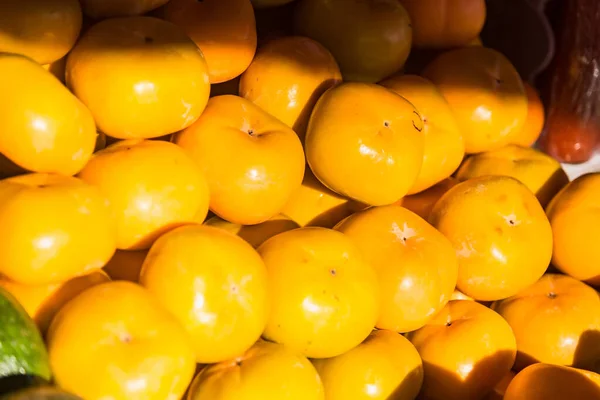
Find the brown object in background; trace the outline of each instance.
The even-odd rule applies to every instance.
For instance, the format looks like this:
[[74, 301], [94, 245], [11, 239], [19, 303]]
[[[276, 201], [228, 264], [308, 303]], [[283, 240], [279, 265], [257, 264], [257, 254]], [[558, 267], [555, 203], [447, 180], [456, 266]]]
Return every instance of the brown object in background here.
[[547, 117], [546, 129], [540, 141], [540, 148], [563, 163], [582, 163], [589, 160], [600, 143], [600, 0], [567, 0], [562, 2], [562, 22], [557, 30], [557, 45], [555, 59], [547, 72], [545, 85]]

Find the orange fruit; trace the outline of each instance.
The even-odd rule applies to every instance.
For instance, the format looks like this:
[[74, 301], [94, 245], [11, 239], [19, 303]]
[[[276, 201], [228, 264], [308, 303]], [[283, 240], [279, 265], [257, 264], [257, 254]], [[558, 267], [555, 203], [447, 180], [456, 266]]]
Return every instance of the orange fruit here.
[[103, 268], [104, 271], [114, 280], [124, 280], [137, 283], [139, 280], [139, 275], [144, 261], [149, 250], [145, 249], [143, 250], [128, 251], [126, 250], [117, 250], [113, 256]]
[[99, 188], [108, 199], [116, 215], [117, 227], [117, 248], [123, 250], [136, 250], [147, 249], [163, 233], [183, 224], [203, 221], [208, 211], [209, 195], [206, 180], [191, 158], [179, 147], [169, 142], [131, 139], [117, 142], [96, 153], [79, 175], [81, 179]]
[[44, 285], [62, 282], [101, 269], [114, 253], [116, 236], [114, 219], [107, 201], [96, 188], [76, 178], [67, 176], [33, 173], [0, 180], [0, 273], [10, 280], [25, 285]]
[[267, 296], [267, 276], [264, 263], [254, 249], [242, 239], [227, 231], [209, 226], [191, 225], [178, 228], [160, 237], [151, 248], [144, 262], [140, 275], [140, 283], [150, 291], [161, 304], [175, 316], [187, 330], [192, 338], [197, 363], [211, 363], [220, 362], [241, 355], [253, 345], [260, 336], [266, 325], [269, 304]]
[[269, 238], [277, 234], [301, 227], [285, 215], [279, 214], [266, 221], [255, 225], [243, 225], [231, 223], [216, 216], [210, 218], [203, 224], [226, 230], [237, 235], [249, 243], [252, 247], [256, 248]]
[[68, 56], [66, 68], [66, 82], [75, 95], [91, 110], [100, 131], [115, 138], [153, 138], [179, 131], [194, 122], [202, 112], [208, 100], [210, 89], [207, 65], [202, 53], [193, 41], [177, 25], [152, 17], [124, 17], [104, 20], [94, 25], [84, 33]]
[[0, 33], [0, 53], [11, 53], [22, 54], [41, 64], [53, 63], [66, 55], [71, 49], [75, 43], [82, 27], [82, 12], [79, 0], [30, 0], [26, 1], [12, 0], [3, 0], [0, 4], [0, 25], [2, 29]]
[[318, 226], [328, 228], [333, 228], [338, 222], [357, 211], [366, 208], [367, 206], [358, 202], [348, 199], [334, 192], [327, 188], [315, 177], [310, 168], [306, 168], [302, 184], [293, 194], [281, 211], [285, 215], [303, 227], [306, 226]]
[[211, 83], [221, 83], [232, 79], [240, 75], [250, 64], [255, 54], [257, 44], [256, 23], [253, 9], [250, 0], [171, 0], [164, 6], [164, 18], [182, 27], [188, 35], [200, 48], [206, 60]]
[[319, 42], [329, 49], [339, 64], [344, 80], [375, 83], [401, 69], [409, 55], [412, 38], [412, 30], [409, 15], [398, 1], [328, 0], [303, 0], [298, 2], [294, 13], [294, 30], [296, 34], [309, 37]]
[[175, 135], [174, 141], [193, 157], [207, 178], [211, 193], [210, 208], [216, 215], [230, 222], [245, 225], [257, 224], [266, 221], [279, 213], [294, 191], [301, 183], [304, 172], [305, 162], [301, 143], [293, 130], [251, 102], [238, 96], [225, 95], [211, 98], [204, 113], [192, 126]]
[[228, 94], [237, 96], [239, 92], [239, 88], [240, 76], [228, 81], [216, 84], [211, 84], [210, 97], [214, 97]]
[[84, 14], [93, 19], [102, 19], [114, 17], [136, 16], [144, 14], [157, 8], [167, 3], [170, 0], [80, 0]]
[[526, 95], [527, 95], [528, 107], [527, 117], [526, 118], [521, 131], [516, 131], [512, 140], [513, 143], [527, 147], [534, 145], [540, 136], [544, 127], [545, 121], [545, 112], [543, 104], [536, 89], [527, 82], [523, 82]]
[[263, 336], [267, 339], [284, 345], [311, 358], [323, 358], [334, 357], [347, 351], [359, 344], [368, 336], [374, 326], [380, 311], [379, 286], [375, 272], [362, 256], [359, 249], [348, 236], [336, 231], [318, 227], [307, 227], [281, 233], [267, 240], [257, 249], [267, 266], [269, 281], [269, 296], [273, 305]]
[[569, 182], [569, 178], [559, 162], [542, 151], [532, 148], [511, 144], [498, 149], [473, 155], [467, 157], [458, 170], [455, 175], [460, 181], [488, 175], [501, 175], [514, 177], [527, 186], [537, 197], [541, 205], [545, 207], [556, 194]]
[[437, 184], [421, 192], [401, 198], [396, 204], [401, 206], [417, 214], [422, 218], [427, 220], [435, 204], [443, 194], [458, 183], [460, 182], [453, 177], [448, 177]]
[[538, 363], [528, 367], [515, 376], [507, 388], [503, 400], [535, 400], [539, 399], [550, 400], [561, 400], [565, 399], [576, 400], [600, 400], [600, 375], [596, 373], [585, 370], [550, 364]]
[[55, 173], [66, 175], [74, 175], [87, 163], [94, 149], [96, 138], [96, 127], [90, 111], [53, 76], [37, 63], [26, 57], [14, 54], [0, 53], [0, 86], [3, 96], [0, 102], [0, 152], [13, 163], [27, 171]]
[[411, 400], [415, 399], [421, 388], [423, 380], [423, 366], [419, 354], [411, 343], [404, 337], [396, 332], [385, 330], [374, 330], [362, 343], [345, 353], [336, 357], [325, 359], [317, 359], [313, 361], [324, 385], [326, 398], [330, 400], [345, 400], [349, 399], [358, 400]]
[[423, 162], [424, 137], [422, 132], [424, 125], [421, 117], [413, 105], [399, 95], [379, 85], [363, 83], [344, 83], [329, 90], [319, 99], [310, 118], [305, 141], [306, 158], [313, 173], [325, 186], [346, 197], [371, 205], [387, 205], [395, 202], [407, 194], [416, 181]]
[[469, 300], [474, 301], [474, 299], [457, 290], [454, 290], [450, 297], [450, 300]]
[[396, 205], [376, 207], [355, 213], [338, 224], [335, 229], [343, 233], [353, 240], [368, 262], [376, 271], [378, 275], [382, 302], [381, 311], [376, 325], [377, 329], [387, 329], [399, 332], [408, 332], [422, 327], [440, 310], [446, 305], [457, 283], [458, 261], [454, 248], [448, 239], [419, 216], [406, 209]]
[[424, 48], [448, 48], [465, 46], [478, 37], [484, 25], [486, 18], [486, 7], [485, 0], [399, 0], [406, 9], [411, 18], [413, 30], [413, 46]]
[[42, 67], [54, 75], [61, 83], [65, 84], [65, 75], [66, 63], [67, 57], [65, 56], [51, 63], [43, 64]]
[[134, 283], [123, 281], [116, 281], [93, 286], [67, 303], [56, 315], [48, 331], [47, 340], [50, 363], [56, 385], [85, 399], [111, 398], [117, 400], [144, 399], [180, 399], [192, 379], [195, 367], [194, 352], [188, 336], [173, 316], [161, 307], [148, 291]]
[[265, 341], [259, 340], [255, 345], [242, 355], [233, 359], [204, 367], [193, 380], [186, 400], [325, 400], [324, 391], [322, 383], [316, 370], [305, 357], [289, 350], [285, 346]]
[[600, 295], [594, 289], [575, 279], [564, 275], [547, 274], [534, 284], [521, 291], [516, 295], [493, 304], [492, 308], [505, 318], [511, 326], [516, 338], [518, 351], [515, 368], [519, 370], [531, 364], [539, 362], [586, 368], [600, 368]]
[[515, 359], [516, 351], [515, 338], [508, 323], [497, 313], [476, 302], [467, 300], [455, 300], [450, 302], [424, 327], [408, 334], [408, 338], [415, 346], [423, 360], [424, 370], [424, 380], [421, 395], [428, 400], [461, 400], [480, 399], [493, 389], [511, 369]]
[[480, 36], [478, 36], [468, 42], [467, 46], [483, 46], [482, 40], [481, 40]]
[[319, 97], [328, 89], [341, 82], [341, 74], [336, 61], [328, 50], [321, 44], [307, 37], [291, 36], [272, 40], [259, 49], [254, 59], [246, 71], [242, 74], [240, 82], [240, 95], [257, 105], [293, 129], [303, 142], [310, 115]]
[[465, 140], [465, 149], [467, 153], [477, 153], [495, 149], [510, 143], [515, 133], [521, 131], [527, 117], [527, 98], [522, 81], [516, 69], [504, 55], [493, 49], [480, 46], [469, 46], [445, 52], [433, 60], [425, 69], [423, 76], [431, 80], [442, 93], [450, 105]]
[[600, 218], [596, 212], [597, 200], [600, 190], [600, 173], [588, 173], [580, 176], [568, 184], [559, 192], [548, 206], [546, 211], [552, 227], [554, 242], [552, 264], [561, 271], [580, 280], [595, 286], [600, 286], [600, 249], [596, 244], [595, 238], [600, 222]]
[[45, 334], [55, 314], [70, 300], [92, 286], [110, 281], [110, 279], [106, 273], [100, 270], [97, 270], [85, 275], [79, 276], [63, 282], [43, 285], [30, 286], [10, 281], [4, 278], [0, 277], [0, 286], [12, 294], [25, 309], [30, 317], [33, 319], [42, 334]]
[[435, 85], [426, 79], [416, 75], [397, 75], [379, 83], [402, 96], [415, 106], [421, 116], [423, 123], [424, 146], [423, 163], [417, 179], [407, 194], [417, 193], [429, 188], [447, 178], [457, 169], [464, 157], [465, 151], [464, 143], [462, 134], [458, 127], [449, 105]]
[[486, 395], [483, 400], [503, 400], [504, 395], [508, 387], [514, 378], [516, 374], [511, 370], [498, 382], [491, 392]]
[[484, 176], [462, 182], [449, 189], [436, 203], [429, 218], [430, 223], [449, 238], [455, 249], [459, 259], [459, 269], [457, 289], [476, 300], [485, 301], [499, 300], [516, 294], [537, 281], [548, 267], [552, 253], [552, 230], [542, 208], [534, 194], [523, 184], [514, 178], [505, 176]]

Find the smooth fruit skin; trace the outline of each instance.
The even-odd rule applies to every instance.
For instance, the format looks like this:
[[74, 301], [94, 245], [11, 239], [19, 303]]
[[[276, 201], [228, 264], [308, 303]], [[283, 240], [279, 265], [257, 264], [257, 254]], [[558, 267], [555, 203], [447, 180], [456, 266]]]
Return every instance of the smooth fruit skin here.
[[463, 137], [448, 103], [433, 83], [426, 79], [416, 75], [396, 75], [379, 83], [405, 98], [418, 110], [423, 122], [424, 150], [422, 167], [416, 181], [407, 194], [414, 194], [427, 189], [447, 178], [455, 172], [465, 155], [465, 149]]
[[428, 220], [430, 214], [435, 204], [443, 194], [459, 182], [455, 177], [448, 177], [439, 183], [421, 192], [411, 195], [406, 196], [399, 200], [396, 204], [406, 208], [420, 216], [423, 219]]
[[119, 139], [136, 138], [153, 138], [179, 131], [194, 122], [203, 111], [209, 97], [210, 87], [207, 64], [200, 50], [181, 28], [169, 22], [152, 17], [124, 17], [108, 19], [95, 24], [85, 32], [68, 56], [66, 70], [66, 81], [69, 88], [91, 110], [99, 130], [108, 135]]
[[0, 264], [0, 274], [13, 281], [26, 285], [43, 285], [60, 282], [98, 270], [103, 267], [115, 251], [116, 233], [114, 217], [108, 202], [98, 189], [74, 177], [36, 173], [23, 175], [6, 179], [0, 181]]
[[448, 239], [416, 214], [400, 206], [391, 206], [374, 207], [355, 213], [338, 224], [335, 229], [343, 233], [353, 240], [368, 262], [376, 270], [379, 280], [382, 308], [376, 325], [377, 329], [387, 329], [403, 333], [421, 328], [440, 310], [445, 306], [456, 286], [458, 271], [458, 261], [454, 248]]
[[501, 175], [514, 177], [526, 185], [537, 197], [542, 207], [546, 207], [555, 195], [569, 182], [569, 178], [559, 162], [550, 156], [536, 149], [512, 144], [501, 148], [467, 157], [456, 172], [455, 177], [461, 181], [487, 175]]
[[259, 49], [254, 59], [248, 68], [241, 76], [239, 94], [249, 100], [283, 122], [295, 131], [303, 142], [311, 112], [320, 96], [329, 88], [341, 83], [342, 77], [336, 61], [328, 50], [318, 42], [306, 37], [298, 36], [291, 36], [272, 40]]
[[2, 29], [0, 33], [0, 52], [22, 54], [41, 64], [48, 64], [58, 60], [67, 54], [76, 42], [82, 26], [82, 11], [78, 0], [3, 0], [0, 4], [0, 25]]
[[323, 383], [327, 400], [414, 400], [421, 389], [423, 378], [423, 366], [419, 354], [411, 343], [404, 337], [396, 332], [385, 330], [375, 330], [358, 346], [339, 356], [326, 359], [317, 359], [313, 361]]
[[249, 243], [252, 247], [257, 248], [266, 240], [280, 233], [301, 227], [297, 223], [282, 214], [279, 214], [262, 223], [254, 225], [241, 225], [232, 223], [215, 216], [207, 220], [204, 224], [222, 229], [237, 235]]
[[552, 230], [542, 208], [534, 194], [522, 183], [514, 178], [505, 176], [484, 176], [459, 183], [445, 193], [435, 204], [428, 221], [447, 237], [453, 244], [459, 259], [459, 272], [457, 289], [478, 301], [490, 301], [503, 299], [516, 294], [537, 281], [547, 269], [552, 255]]
[[167, 3], [170, 0], [80, 0], [84, 14], [93, 19], [102, 19], [116, 17], [136, 16], [144, 14], [161, 6]]
[[310, 168], [306, 168], [302, 184], [292, 195], [289, 200], [283, 208], [281, 212], [293, 220], [301, 226], [317, 226], [327, 228], [332, 228], [339, 222], [350, 215], [367, 207], [366, 205], [346, 198], [332, 191], [326, 187], [315, 177]]
[[87, 163], [94, 149], [96, 138], [96, 128], [91, 112], [50, 73], [34, 61], [21, 55], [0, 53], [0, 91], [3, 95], [0, 105], [0, 152], [11, 161], [27, 171], [57, 173], [65, 175], [74, 175]]
[[216, 215], [230, 222], [245, 225], [249, 225], [261, 223], [278, 214], [296, 189], [300, 186], [305, 168], [304, 153], [299, 139], [293, 130], [248, 100], [234, 95], [224, 95], [211, 98], [204, 113], [192, 126], [175, 135], [174, 142], [180, 146], [197, 162], [207, 179], [211, 192], [210, 208]]
[[600, 369], [600, 295], [594, 289], [571, 277], [557, 274], [547, 274], [534, 284], [512, 297], [493, 304], [492, 308], [505, 318], [511, 326], [516, 338], [518, 351], [515, 369], [519, 370], [531, 364], [538, 362], [578, 367], [589, 369], [596, 368]]
[[53, 318], [60, 309], [70, 300], [92, 286], [110, 281], [110, 279], [106, 273], [101, 270], [97, 270], [85, 275], [73, 278], [64, 282], [44, 285], [29, 286], [10, 281], [4, 278], [0, 278], [0, 286], [12, 294], [26, 310], [28, 314], [34, 321], [42, 334], [45, 334]]
[[104, 271], [110, 276], [112, 280], [124, 280], [138, 283], [140, 271], [148, 252], [148, 248], [143, 250], [137, 250], [133, 251], [123, 250], [117, 250], [113, 256], [103, 268]]
[[490, 391], [510, 371], [515, 359], [516, 351], [515, 338], [508, 323], [497, 313], [476, 302], [468, 300], [455, 300], [449, 302], [444, 309], [437, 314], [432, 321], [422, 328], [407, 335], [420, 354], [424, 367], [424, 381], [421, 395], [428, 400], [463, 400], [480, 399]]
[[480, 46], [470, 46], [445, 52], [433, 60], [424, 70], [423, 76], [435, 83], [450, 105], [465, 140], [465, 151], [470, 154], [496, 149], [510, 143], [515, 133], [521, 131], [527, 117], [527, 97], [519, 74], [507, 58], [496, 50]]
[[509, 385], [503, 397], [504, 400], [535, 400], [539, 399], [550, 400], [561, 400], [565, 399], [576, 400], [600, 400], [600, 376], [596, 373], [580, 369], [543, 363], [537, 363], [526, 368], [516, 375]]
[[343, 196], [374, 206], [392, 204], [407, 194], [417, 178], [423, 162], [424, 136], [422, 132], [424, 125], [420, 115], [413, 105], [399, 95], [379, 85], [353, 82], [345, 83], [328, 90], [317, 102], [310, 119], [305, 141], [305, 148], [307, 161], [313, 173], [324, 185]]
[[520, 132], [516, 132], [512, 140], [512, 143], [526, 147], [533, 146], [537, 141], [541, 134], [545, 124], [545, 109], [539, 94], [535, 88], [529, 83], [524, 81], [523, 83], [528, 103], [528, 111], [526, 119], [522, 129]]
[[554, 242], [552, 264], [564, 273], [595, 286], [600, 286], [600, 251], [595, 240], [600, 220], [596, 212], [598, 195], [600, 194], [600, 173], [588, 173], [577, 178], [568, 184], [558, 193], [547, 207], [546, 211], [552, 227]]
[[413, 46], [419, 48], [431, 48], [444, 49], [465, 46], [478, 37], [484, 25], [486, 18], [486, 7], [485, 0], [400, 0], [400, 3], [404, 6], [411, 18], [413, 30]]
[[96, 399], [109, 398], [117, 400], [143, 399], [148, 400], [180, 399], [193, 377], [195, 366], [194, 354], [190, 339], [175, 318], [158, 303], [147, 290], [132, 282], [116, 281], [94, 286], [73, 299], [62, 308], [52, 322], [47, 337], [50, 362], [56, 383], [60, 387], [85, 399]]
[[66, 63], [67, 57], [65, 56], [51, 63], [41, 65], [43, 68], [48, 71], [58, 79], [65, 85], [65, 77]]
[[147, 288], [158, 301], [177, 318], [188, 331], [193, 342], [197, 362], [206, 364], [220, 362], [241, 355], [257, 341], [266, 325], [269, 308], [266, 268], [261, 258], [251, 246], [238, 236], [218, 228], [204, 225], [191, 225], [178, 228], [162, 236], [154, 243], [145, 260], [140, 275], [140, 284]]
[[285, 232], [275, 236], [263, 243], [258, 249], [267, 267], [269, 280], [269, 294], [272, 304], [271, 314], [262, 337], [282, 344], [311, 358], [325, 358], [337, 356], [360, 344], [370, 333], [379, 315], [380, 309], [379, 287], [375, 271], [366, 261], [358, 248], [350, 238], [339, 232], [325, 228], [309, 227]]
[[294, 352], [282, 345], [260, 340], [255, 345], [242, 355], [233, 359], [204, 367], [193, 380], [185, 400], [325, 400], [323, 385], [317, 372], [313, 366], [305, 357]]
[[324, 45], [333, 55], [340, 67], [344, 80], [375, 83], [401, 70], [409, 54], [412, 40], [412, 29], [409, 15], [398, 0], [380, 0], [374, 1], [352, 0], [299, 0], [294, 12], [294, 32], [298, 35], [310, 37]]
[[208, 211], [209, 195], [208, 186], [205, 178], [193, 160], [180, 148], [172, 143], [161, 141], [132, 139], [120, 141], [96, 153], [78, 176], [86, 182], [99, 188], [109, 201], [116, 215], [117, 227], [117, 248], [121, 250], [137, 250], [148, 249], [160, 235], [180, 225], [204, 221]]
[[221, 83], [232, 79], [242, 74], [250, 64], [256, 52], [257, 42], [256, 23], [253, 9], [250, 0], [171, 0], [166, 5], [163, 12], [165, 19], [183, 28], [187, 34], [200, 48], [206, 60], [211, 83]]

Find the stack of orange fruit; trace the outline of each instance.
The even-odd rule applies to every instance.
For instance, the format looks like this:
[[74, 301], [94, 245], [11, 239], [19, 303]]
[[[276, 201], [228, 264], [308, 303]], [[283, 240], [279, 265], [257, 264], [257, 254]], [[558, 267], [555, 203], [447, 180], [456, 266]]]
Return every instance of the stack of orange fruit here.
[[[600, 250], [595, 244], [599, 229], [600, 172], [570, 180], [558, 162], [533, 147], [544, 126], [544, 110], [540, 98], [505, 56], [478, 41], [486, 17], [485, 0], [4, 0], [0, 8], [0, 284], [19, 300], [45, 337], [55, 385], [84, 399], [211, 400], [362, 400], [600, 399]], [[417, 75], [402, 72], [424, 49], [436, 55]]]

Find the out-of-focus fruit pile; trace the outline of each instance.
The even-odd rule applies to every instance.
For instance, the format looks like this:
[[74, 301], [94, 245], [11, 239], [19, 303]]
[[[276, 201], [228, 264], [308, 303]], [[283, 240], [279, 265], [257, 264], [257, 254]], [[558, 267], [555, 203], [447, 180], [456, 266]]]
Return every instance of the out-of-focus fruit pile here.
[[481, 400], [600, 400], [600, 233], [600, 173], [589, 173], [571, 182], [557, 161], [532, 147], [544, 126], [544, 109], [535, 89], [523, 80], [507, 58], [478, 40], [486, 15], [485, 0], [4, 0], [0, 2], [0, 388], [2, 399], [167, 400]]

